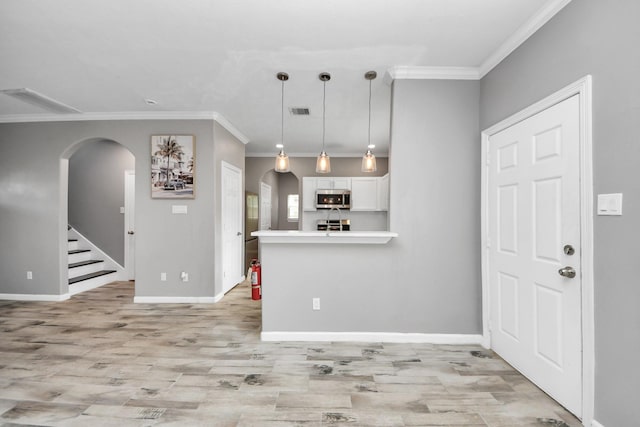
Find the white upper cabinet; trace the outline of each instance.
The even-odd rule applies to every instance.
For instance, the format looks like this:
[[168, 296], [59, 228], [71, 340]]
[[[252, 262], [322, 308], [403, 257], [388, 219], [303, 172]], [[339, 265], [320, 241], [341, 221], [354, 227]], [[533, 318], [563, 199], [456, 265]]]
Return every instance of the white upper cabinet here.
[[382, 177], [303, 177], [303, 201], [302, 203], [304, 211], [315, 211], [315, 195], [317, 190], [335, 189], [338, 190], [351, 190], [351, 211], [388, 211], [389, 177], [388, 173]]
[[303, 211], [316, 211], [315, 200], [315, 195], [317, 188], [317, 177], [303, 177], [303, 198], [302, 203], [303, 207]]
[[375, 177], [352, 177], [351, 208], [352, 211], [374, 211], [378, 210], [378, 184], [379, 178]]
[[388, 173], [383, 176], [379, 178], [378, 185], [378, 210], [385, 211], [389, 211], [389, 175]]
[[326, 189], [347, 190], [351, 190], [351, 182], [352, 178], [348, 177], [315, 177], [316, 183], [316, 189]]

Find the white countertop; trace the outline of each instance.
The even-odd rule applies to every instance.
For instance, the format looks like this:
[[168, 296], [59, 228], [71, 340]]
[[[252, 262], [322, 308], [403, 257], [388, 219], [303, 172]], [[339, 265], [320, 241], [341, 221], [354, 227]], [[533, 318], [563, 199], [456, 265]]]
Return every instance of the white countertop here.
[[290, 244], [294, 243], [349, 244], [386, 244], [393, 238], [398, 237], [398, 233], [385, 231], [345, 231], [341, 232], [329, 231], [309, 231], [287, 230], [264, 230], [252, 232], [251, 236], [259, 237], [261, 243], [283, 243]]

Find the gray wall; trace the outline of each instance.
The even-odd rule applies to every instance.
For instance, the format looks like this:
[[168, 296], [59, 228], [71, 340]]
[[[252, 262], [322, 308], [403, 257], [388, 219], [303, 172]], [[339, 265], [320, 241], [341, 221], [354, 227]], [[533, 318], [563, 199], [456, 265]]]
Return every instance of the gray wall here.
[[403, 330], [428, 333], [481, 334], [480, 199], [479, 82], [447, 80], [395, 80], [392, 90], [392, 117], [390, 165], [390, 206], [389, 215], [390, 231], [399, 232], [399, 237], [393, 241], [392, 261], [394, 282], [390, 284], [394, 299], [390, 304], [401, 308], [402, 314], [396, 321]]
[[636, 366], [640, 349], [640, 288], [638, 284], [640, 265], [636, 260], [640, 250], [640, 180], [638, 169], [640, 162], [640, 78], [640, 55], [637, 50], [640, 39], [640, 3], [636, 0], [601, 1], [597, 0], [581, 0], [572, 2], [481, 81], [481, 127], [486, 128], [588, 74], [593, 76], [593, 128], [594, 194], [619, 192], [624, 193], [623, 217], [594, 216], [596, 388], [595, 419], [606, 427], [634, 425], [640, 420], [640, 371]]
[[[404, 80], [394, 82], [393, 91], [390, 172], [390, 230], [400, 234], [386, 245], [318, 245], [272, 244], [261, 255], [263, 263], [263, 331], [432, 333], [437, 334], [481, 334], [480, 209], [479, 81], [428, 81]], [[280, 290], [270, 297], [268, 283], [291, 284], [284, 276], [305, 277], [305, 286], [292, 286]], [[321, 272], [327, 262], [341, 274], [328, 280]], [[322, 297], [322, 311], [311, 311], [311, 297]], [[336, 176], [349, 176], [361, 167], [355, 158], [350, 160], [357, 165], [354, 169], [336, 171]], [[302, 259], [322, 259], [322, 263], [308, 265]]]
[[[292, 222], [288, 221], [288, 194], [299, 194], [300, 183], [297, 177], [290, 172], [286, 173], [278, 173], [278, 207], [279, 205], [278, 214], [277, 230], [297, 230], [299, 222]], [[302, 212], [300, 208], [299, 212]]]
[[124, 265], [124, 217], [119, 208], [124, 206], [124, 171], [135, 169], [135, 159], [129, 150], [116, 142], [104, 140], [84, 144], [69, 160], [68, 189], [68, 223], [123, 267]]
[[[67, 293], [66, 274], [66, 233], [67, 213], [66, 180], [62, 179], [70, 156], [79, 148], [79, 143], [97, 139], [108, 139], [118, 142], [132, 152], [136, 160], [136, 296], [171, 296], [214, 297], [221, 288], [220, 280], [216, 280], [216, 248], [219, 224], [219, 162], [223, 159], [242, 164], [244, 156], [244, 146], [222, 131], [215, 132], [220, 140], [214, 157], [214, 122], [210, 120], [147, 120], [141, 121], [113, 121], [0, 124], [0, 207], [2, 218], [0, 225], [0, 293], [61, 295]], [[196, 143], [196, 197], [192, 200], [152, 200], [150, 196], [150, 138], [151, 134], [194, 134]], [[171, 215], [171, 205], [187, 205], [189, 214], [185, 215]], [[190, 272], [190, 281], [185, 283], [179, 280], [180, 271]], [[34, 271], [33, 280], [26, 280], [26, 270]], [[167, 272], [167, 281], [160, 282], [160, 272]]]

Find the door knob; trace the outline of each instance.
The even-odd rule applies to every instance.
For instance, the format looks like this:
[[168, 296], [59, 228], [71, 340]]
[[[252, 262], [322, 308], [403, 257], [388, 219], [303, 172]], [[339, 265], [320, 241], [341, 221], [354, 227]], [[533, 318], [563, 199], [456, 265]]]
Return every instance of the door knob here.
[[573, 278], [576, 276], [576, 272], [575, 269], [569, 266], [566, 266], [566, 267], [559, 269], [558, 272], [561, 276], [569, 278]]
[[134, 235], [134, 231], [131, 230], [129, 231], [128, 232], [129, 235]]
[[237, 232], [237, 236], [241, 236], [242, 234], [242, 232]]

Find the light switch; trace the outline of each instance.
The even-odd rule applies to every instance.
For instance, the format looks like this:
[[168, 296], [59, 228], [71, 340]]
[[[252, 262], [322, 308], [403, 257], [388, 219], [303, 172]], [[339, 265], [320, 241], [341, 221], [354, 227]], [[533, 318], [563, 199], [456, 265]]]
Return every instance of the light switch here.
[[187, 206], [185, 205], [172, 205], [172, 214], [187, 214]]
[[124, 207], [120, 207], [120, 214], [124, 214], [125, 213], [125, 209]]
[[622, 215], [622, 193], [615, 193], [613, 194], [599, 194], [597, 198], [597, 215]]

